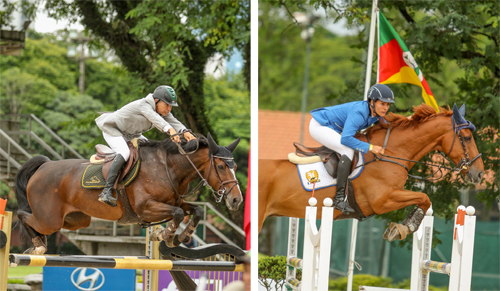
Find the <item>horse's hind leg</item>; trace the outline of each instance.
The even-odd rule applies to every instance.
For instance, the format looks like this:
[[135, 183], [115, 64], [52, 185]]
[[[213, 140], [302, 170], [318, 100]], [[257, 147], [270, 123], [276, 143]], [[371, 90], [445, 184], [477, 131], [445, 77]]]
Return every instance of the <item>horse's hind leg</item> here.
[[34, 246], [28, 249], [23, 253], [29, 254], [38, 255], [43, 255], [47, 250], [47, 239], [46, 235], [39, 233], [30, 226], [27, 222], [28, 218], [33, 214], [20, 210], [19, 209], [17, 214], [22, 224], [21, 228], [27, 233]]
[[177, 240], [183, 243], [189, 243], [194, 232], [200, 221], [202, 217], [204, 212], [202, 208], [199, 206], [187, 203], [184, 203], [180, 205], [181, 209], [183, 209], [185, 214], [188, 215], [192, 215], [192, 217], [188, 224], [182, 233], [178, 236]]
[[[411, 212], [405, 220], [400, 224], [392, 222], [383, 234], [383, 238], [392, 241], [397, 239], [401, 240], [406, 238], [407, 235], [416, 231], [420, 225], [427, 211], [430, 207], [431, 203], [427, 195], [424, 193], [405, 190], [395, 190], [390, 195], [384, 205], [384, 212], [374, 211], [377, 213], [383, 213], [403, 208], [410, 205], [416, 205], [415, 209]], [[387, 208], [393, 208], [388, 211]]]

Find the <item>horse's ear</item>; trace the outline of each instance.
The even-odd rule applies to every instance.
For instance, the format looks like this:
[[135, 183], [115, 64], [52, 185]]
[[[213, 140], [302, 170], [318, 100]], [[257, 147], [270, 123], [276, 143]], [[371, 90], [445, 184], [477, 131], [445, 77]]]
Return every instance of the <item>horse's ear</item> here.
[[219, 148], [217, 144], [213, 139], [210, 134], [211, 133], [208, 133], [207, 138], [210, 152], [213, 154], [216, 154], [218, 152]]
[[[467, 123], [467, 122], [463, 116], [461, 115], [460, 111], [457, 106], [458, 105], [454, 104], [453, 111], [453, 117], [454, 119], [456, 124], [462, 124]], [[462, 110], [465, 110], [465, 107], [463, 107], [464, 109]]]
[[465, 117], [465, 104], [463, 104], [458, 111], [459, 111], [460, 115], [463, 117]]
[[238, 137], [235, 141], [226, 147], [228, 149], [232, 152], [233, 152], [235, 148], [236, 148], [240, 141], [240, 137]]

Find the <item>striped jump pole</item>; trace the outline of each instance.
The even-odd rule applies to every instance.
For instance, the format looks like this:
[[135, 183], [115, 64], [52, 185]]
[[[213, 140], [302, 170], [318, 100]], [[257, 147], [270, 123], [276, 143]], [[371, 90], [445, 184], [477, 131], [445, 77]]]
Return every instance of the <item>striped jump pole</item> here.
[[[315, 291], [328, 291], [328, 284], [330, 265], [331, 243], [333, 220], [333, 202], [330, 198], [326, 198], [323, 202], [321, 225], [319, 230], [316, 225], [317, 210], [316, 206], [317, 200], [313, 197], [309, 199], [310, 206], [306, 206], [305, 223], [304, 238], [303, 259], [297, 258], [298, 234], [298, 218], [290, 218], [288, 250], [287, 257], [287, 268], [286, 285], [294, 290]], [[296, 269], [302, 269], [302, 281], [296, 279]]]
[[76, 267], [99, 268], [126, 269], [166, 270], [179, 271], [227, 271], [244, 272], [244, 264], [237, 264], [233, 262], [209, 261], [181, 261], [145, 259], [140, 257], [120, 257], [98, 256], [62, 256], [28, 255], [11, 254], [9, 260], [11, 267], [24, 266], [57, 267]]

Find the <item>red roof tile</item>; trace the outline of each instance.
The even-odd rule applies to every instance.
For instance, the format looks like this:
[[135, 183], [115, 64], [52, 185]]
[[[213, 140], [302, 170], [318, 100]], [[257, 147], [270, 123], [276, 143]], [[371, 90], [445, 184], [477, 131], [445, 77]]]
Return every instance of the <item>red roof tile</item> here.
[[[259, 159], [286, 159], [289, 152], [296, 152], [292, 142], [300, 142], [300, 131], [302, 115], [300, 112], [272, 111], [270, 110], [259, 110]], [[311, 147], [316, 147], [321, 146], [319, 143], [313, 140], [309, 133], [309, 123], [312, 117], [308, 112], [305, 116], [304, 129], [304, 140], [303, 145]]]

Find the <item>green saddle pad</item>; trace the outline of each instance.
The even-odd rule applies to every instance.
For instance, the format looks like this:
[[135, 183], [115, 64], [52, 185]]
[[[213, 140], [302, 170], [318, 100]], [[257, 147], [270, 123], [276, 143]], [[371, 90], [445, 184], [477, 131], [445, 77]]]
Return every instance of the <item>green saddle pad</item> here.
[[[90, 164], [85, 170], [82, 176], [81, 183], [82, 188], [91, 188], [95, 189], [104, 188], [106, 182], [103, 175], [102, 170], [103, 164], [97, 164], [99, 165]], [[132, 168], [123, 179], [122, 182], [126, 186], [130, 184], [138, 174], [140, 166], [140, 158], [133, 166]]]

